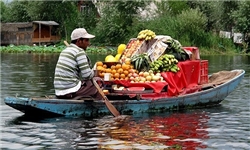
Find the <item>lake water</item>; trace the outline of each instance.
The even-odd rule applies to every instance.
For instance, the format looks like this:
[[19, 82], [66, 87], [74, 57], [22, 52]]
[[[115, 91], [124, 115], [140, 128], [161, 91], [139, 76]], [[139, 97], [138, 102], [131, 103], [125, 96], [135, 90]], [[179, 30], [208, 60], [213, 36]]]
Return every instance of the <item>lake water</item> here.
[[[112, 115], [98, 118], [72, 118], [68, 117], [46, 118], [42, 118], [38, 116], [34, 118], [27, 118], [20, 112], [4, 104], [3, 98], [7, 96], [12, 96], [19, 95], [28, 97], [50, 95], [54, 93], [53, 86], [53, 78], [54, 68], [59, 54], [5, 54], [1, 53], [1, 80], [0, 129], [0, 149], [25, 149], [29, 150], [58, 149], [185, 149], [192, 150], [196, 149], [219, 150], [250, 150], [250, 99], [250, 56], [201, 56], [201, 59], [209, 59], [209, 73], [217, 72], [221, 70], [244, 69], [246, 72], [245, 76], [241, 83], [234, 92], [229, 95], [220, 105], [212, 108], [195, 109], [178, 112], [152, 113], [139, 114], [132, 116], [122, 116], [116, 120]], [[99, 60], [103, 60], [104, 56], [98, 55], [91, 55], [92, 61]]]

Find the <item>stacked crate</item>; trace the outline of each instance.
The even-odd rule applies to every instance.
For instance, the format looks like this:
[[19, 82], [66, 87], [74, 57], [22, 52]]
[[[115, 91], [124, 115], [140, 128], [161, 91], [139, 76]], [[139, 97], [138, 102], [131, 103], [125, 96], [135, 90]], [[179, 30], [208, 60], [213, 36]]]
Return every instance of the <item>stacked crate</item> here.
[[201, 60], [200, 63], [200, 73], [199, 84], [204, 84], [208, 83], [208, 60]]

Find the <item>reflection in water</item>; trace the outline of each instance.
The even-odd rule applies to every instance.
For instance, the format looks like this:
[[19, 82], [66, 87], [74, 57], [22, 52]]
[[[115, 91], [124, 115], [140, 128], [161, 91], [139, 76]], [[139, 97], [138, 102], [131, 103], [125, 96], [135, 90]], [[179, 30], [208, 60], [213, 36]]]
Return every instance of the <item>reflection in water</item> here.
[[[41, 148], [63, 148], [70, 147], [74, 149], [198, 149], [196, 148], [203, 149], [207, 147], [203, 140], [208, 139], [207, 125], [209, 118], [206, 114], [206, 112], [201, 112], [191, 112], [167, 114], [164, 116], [155, 116], [136, 120], [131, 116], [127, 116], [123, 115], [116, 118], [112, 116], [106, 116], [102, 118], [91, 119], [89, 118], [76, 118], [74, 119], [65, 117], [49, 118], [33, 118], [22, 116], [8, 122], [7, 132], [13, 136], [12, 138], [5, 138], [1, 139], [7, 144], [10, 144], [14, 140], [19, 148], [29, 147], [30, 148], [34, 147]], [[18, 126], [18, 130], [13, 128], [13, 125]], [[17, 141], [16, 138], [20, 138]]]
[[207, 147], [203, 142], [203, 140], [208, 138], [208, 133], [206, 130], [209, 117], [207, 116], [205, 112], [197, 112], [193, 113], [178, 113], [172, 114], [168, 116], [162, 117], [153, 117], [146, 119], [134, 121], [133, 118], [127, 116], [123, 116], [116, 118], [111, 117], [94, 120], [93, 122], [85, 122], [82, 126], [74, 130], [81, 135], [74, 140], [74, 147], [78, 149], [90, 149], [94, 148], [109, 149], [172, 149], [194, 149], [198, 148], [202, 149]]
[[48, 123], [41, 123], [17, 120], [14, 120], [7, 123], [4, 129], [5, 130], [0, 131], [3, 136], [1, 138], [1, 149], [38, 149], [56, 149], [61, 147], [62, 149], [68, 143], [63, 139], [58, 137], [56, 133], [57, 129], [56, 125], [55, 125]]
[[24, 115], [17, 117], [12, 120], [9, 121], [7, 125], [20, 125], [24, 123], [22, 122], [30, 122], [41, 123], [45, 121], [51, 120], [52, 119], [57, 117], [51, 117], [47, 118], [49, 117], [34, 115], [35, 116], [31, 115], [28, 115], [28, 116], [24, 114]]

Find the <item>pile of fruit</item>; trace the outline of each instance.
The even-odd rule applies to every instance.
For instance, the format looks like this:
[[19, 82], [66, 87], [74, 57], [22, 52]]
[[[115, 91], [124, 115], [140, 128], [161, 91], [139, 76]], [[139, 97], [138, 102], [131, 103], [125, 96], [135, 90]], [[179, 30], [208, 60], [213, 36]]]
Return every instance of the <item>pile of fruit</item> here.
[[120, 59], [121, 62], [125, 62], [125, 61], [133, 56], [137, 51], [143, 43], [145, 41], [137, 39], [134, 39], [130, 40], [130, 41], [127, 46], [121, 57], [121, 61]]
[[147, 41], [155, 38], [156, 34], [152, 31], [147, 29], [139, 32], [138, 37], [130, 40], [128, 44], [120, 44], [117, 49], [117, 53], [116, 56], [109, 55], [105, 57], [105, 62], [100, 61], [96, 63], [96, 70], [98, 70], [98, 77], [104, 78], [105, 73], [110, 73], [110, 80], [127, 80], [131, 82], [141, 82], [139, 83], [151, 82], [164, 81], [164, 80], [160, 73], [169, 71], [173, 72], [177, 72], [181, 69], [177, 66], [178, 62], [174, 55], [164, 54], [160, 56], [157, 60], [150, 60], [147, 52], [143, 53], [143, 52], [138, 51], [143, 45], [144, 41]]
[[131, 83], [145, 83], [156, 82], [160, 81], [165, 82], [165, 81], [161, 75], [162, 74], [158, 73], [154, 74], [152, 70], [148, 70], [150, 71], [142, 71], [138, 73], [136, 72], [132, 73], [131, 72], [128, 76], [130, 80]]
[[155, 32], [154, 32], [150, 30], [147, 29], [145, 30], [140, 31], [137, 37], [137, 39], [144, 39], [146, 41], [150, 40], [155, 38], [156, 35]]
[[104, 74], [106, 73], [110, 73], [111, 79], [110, 77], [110, 81], [119, 80], [126, 80], [131, 82], [132, 83], [145, 83], [152, 82], [165, 81], [161, 75], [160, 73], [155, 73], [151, 70], [147, 71], [139, 71], [133, 68], [135, 67], [129, 62], [131, 61], [127, 61], [124, 63], [123, 64], [119, 63], [114, 64], [109, 67], [104, 63], [100, 61], [99, 60], [96, 64], [96, 68], [98, 71], [98, 75], [99, 77], [104, 78]]
[[155, 72], [167, 72], [165, 71], [178, 72], [180, 70], [178, 66], [177, 67], [178, 61], [179, 60], [175, 59], [174, 55], [170, 55], [166, 54], [161, 56], [158, 59], [150, 64], [150, 69], [154, 71]]
[[131, 73], [138, 72], [138, 71], [134, 69], [133, 65], [131, 65], [130, 61], [126, 61], [126, 62], [122, 64], [120, 63], [115, 63], [110, 66], [109, 66], [104, 62], [98, 61], [96, 64], [96, 70], [98, 70], [98, 76], [102, 78], [104, 78], [104, 74], [106, 73], [110, 73], [110, 79], [111, 81], [116, 80], [129, 80], [129, 73]]
[[119, 62], [120, 58], [122, 54], [126, 48], [126, 45], [124, 44], [120, 44], [117, 49], [117, 54], [115, 56], [111, 55], [111, 54], [106, 56], [105, 58], [105, 62]]

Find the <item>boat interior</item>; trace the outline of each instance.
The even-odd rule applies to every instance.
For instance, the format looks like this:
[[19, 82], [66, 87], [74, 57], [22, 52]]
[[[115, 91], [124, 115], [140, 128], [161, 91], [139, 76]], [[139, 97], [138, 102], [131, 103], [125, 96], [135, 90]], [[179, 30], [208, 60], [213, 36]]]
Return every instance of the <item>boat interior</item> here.
[[[167, 96], [168, 89], [167, 86], [163, 88], [161, 92], [159, 93], [154, 93], [153, 89], [145, 88], [132, 89], [134, 90], [132, 91], [126, 90], [126, 88], [123, 88], [123, 90], [115, 90], [110, 88], [112, 87], [107, 87], [103, 86], [106, 88], [109, 88], [109, 93], [106, 94], [106, 97], [110, 100], [133, 100], [137, 99], [138, 100], [142, 99], [146, 97], [154, 97], [158, 98], [162, 97]], [[185, 94], [189, 94], [195, 92], [207, 90], [213, 88], [214, 88], [231, 80], [236, 77], [244, 71], [242, 70], [234, 70], [232, 71], [221, 71], [211, 74], [208, 79], [208, 83], [203, 84], [195, 86], [195, 88], [191, 88], [190, 90], [185, 92]], [[73, 99], [76, 100], [82, 100], [90, 102], [95, 100], [93, 97], [89, 96], [82, 96], [84, 97], [80, 97]], [[32, 98], [33, 100], [50, 99], [57, 99], [55, 95], [48, 95], [50, 96], [40, 97], [36, 97]]]

